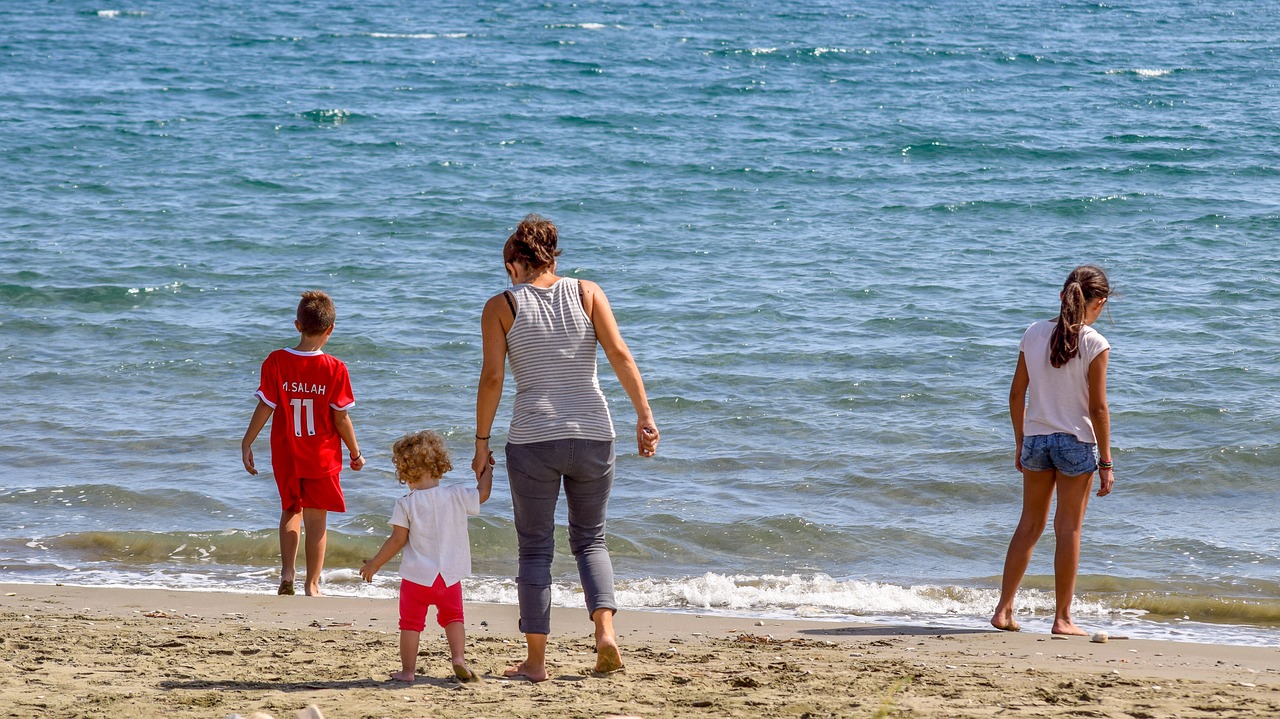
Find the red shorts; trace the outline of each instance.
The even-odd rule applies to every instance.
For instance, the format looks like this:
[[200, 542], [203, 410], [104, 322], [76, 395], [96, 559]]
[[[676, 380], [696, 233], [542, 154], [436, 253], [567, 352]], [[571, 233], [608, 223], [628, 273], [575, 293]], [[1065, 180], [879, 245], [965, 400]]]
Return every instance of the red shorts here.
[[305, 508], [318, 509], [336, 512], [345, 512], [345, 501], [339, 481], [339, 472], [330, 476], [319, 479], [283, 477], [279, 473], [275, 476], [283, 511], [298, 512]]
[[421, 632], [424, 627], [428, 608], [434, 604], [437, 608], [437, 622], [442, 629], [451, 623], [464, 621], [461, 581], [446, 586], [444, 578], [438, 574], [435, 583], [429, 587], [403, 578], [401, 582], [399, 607], [400, 611], [399, 629], [403, 630]]

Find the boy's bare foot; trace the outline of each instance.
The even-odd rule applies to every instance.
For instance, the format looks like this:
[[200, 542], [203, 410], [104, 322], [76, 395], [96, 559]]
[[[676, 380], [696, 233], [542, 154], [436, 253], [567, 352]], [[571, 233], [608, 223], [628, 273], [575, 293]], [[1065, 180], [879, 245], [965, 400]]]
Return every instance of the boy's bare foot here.
[[465, 662], [461, 664], [453, 664], [454, 677], [461, 683], [476, 683], [481, 682], [481, 679]]
[[528, 667], [526, 661], [519, 664], [508, 668], [503, 671], [503, 676], [509, 679], [520, 679], [529, 681], [535, 683], [546, 681], [549, 677], [544, 667], [538, 670]]
[[624, 668], [619, 649], [615, 641], [611, 638], [599, 641], [597, 648], [597, 659], [595, 667], [595, 672], [603, 674], [618, 672]]
[[407, 672], [402, 670], [400, 671], [393, 672], [389, 675], [391, 679], [396, 681], [408, 683], [414, 683], [416, 680], [416, 672]]
[[1071, 620], [1055, 620], [1051, 632], [1057, 635], [1089, 636], [1089, 632], [1076, 626]]

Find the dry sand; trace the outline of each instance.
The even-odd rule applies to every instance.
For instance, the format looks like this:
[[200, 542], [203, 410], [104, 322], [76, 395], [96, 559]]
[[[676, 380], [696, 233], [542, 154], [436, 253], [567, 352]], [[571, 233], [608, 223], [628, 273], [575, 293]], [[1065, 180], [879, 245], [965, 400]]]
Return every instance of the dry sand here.
[[477, 718], [518, 717], [1114, 717], [1118, 719], [1280, 717], [1280, 649], [1114, 639], [1106, 643], [990, 631], [783, 621], [624, 611], [617, 619], [627, 670], [610, 676], [594, 676], [590, 625], [582, 610], [556, 610], [550, 650], [552, 680], [538, 685], [499, 678], [503, 668], [524, 656], [513, 606], [468, 605], [469, 660], [485, 681], [464, 687], [452, 680], [444, 637], [431, 622], [424, 634], [416, 685], [384, 681], [398, 665], [395, 601], [386, 600], [0, 584], [0, 717], [221, 717], [267, 712], [283, 719], [314, 703], [328, 719], [395, 717]]

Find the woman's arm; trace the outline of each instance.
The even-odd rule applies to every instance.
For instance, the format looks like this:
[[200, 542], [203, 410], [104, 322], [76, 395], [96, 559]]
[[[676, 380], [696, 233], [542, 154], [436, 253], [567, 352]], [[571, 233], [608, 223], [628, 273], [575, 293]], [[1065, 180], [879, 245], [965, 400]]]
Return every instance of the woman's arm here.
[[654, 456], [660, 435], [648, 403], [643, 381], [635, 361], [622, 337], [607, 297], [597, 284], [587, 281], [580, 281], [583, 289], [583, 308], [595, 329], [595, 335], [620, 382], [630, 399], [637, 414], [636, 434], [639, 454], [643, 456]]
[[381, 567], [403, 549], [409, 538], [408, 528], [392, 524], [392, 532], [390, 536], [373, 559], [365, 560], [359, 572], [366, 582], [372, 582], [374, 576]]
[[[1109, 348], [1096, 356], [1089, 365], [1087, 376], [1089, 409], [1101, 462], [1111, 462], [1110, 431], [1109, 409], [1106, 394], [1106, 375], [1109, 358]], [[1114, 471], [1109, 468], [1099, 468], [1100, 486], [1097, 496], [1105, 496], [1111, 492], [1114, 484]]]
[[1029, 377], [1024, 354], [1020, 351], [1010, 390], [1009, 397], [1009, 409], [1014, 431], [1016, 444], [1015, 465], [1020, 472], [1022, 469], [1020, 458], [1023, 446], [1027, 391], [1029, 386]]
[[483, 310], [481, 320], [483, 361], [477, 390], [476, 413], [476, 430], [475, 451], [471, 466], [478, 480], [490, 460], [491, 454], [488, 439], [491, 435], [493, 422], [501, 397], [504, 381], [507, 346], [505, 338], [514, 316], [503, 295], [499, 294], [489, 300]]

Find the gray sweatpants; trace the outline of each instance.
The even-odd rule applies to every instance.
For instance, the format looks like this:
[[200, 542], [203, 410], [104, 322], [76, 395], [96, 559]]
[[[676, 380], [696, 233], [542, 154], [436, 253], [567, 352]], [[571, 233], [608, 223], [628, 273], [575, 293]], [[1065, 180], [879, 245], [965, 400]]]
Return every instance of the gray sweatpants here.
[[554, 552], [555, 511], [562, 483], [567, 501], [570, 547], [576, 559], [589, 616], [602, 607], [616, 611], [613, 571], [605, 539], [606, 510], [614, 478], [615, 453], [613, 441], [566, 439], [524, 444], [506, 444], [505, 449], [519, 551], [518, 597], [520, 608], [520, 632], [535, 634], [550, 634], [552, 563]]

